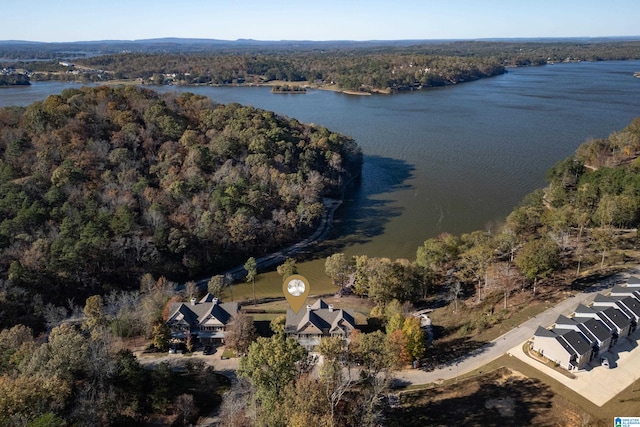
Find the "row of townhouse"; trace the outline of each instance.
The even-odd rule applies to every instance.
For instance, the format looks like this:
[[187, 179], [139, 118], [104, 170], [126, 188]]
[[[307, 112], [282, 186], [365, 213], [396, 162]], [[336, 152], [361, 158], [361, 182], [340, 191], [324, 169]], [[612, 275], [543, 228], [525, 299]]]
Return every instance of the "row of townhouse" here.
[[559, 316], [552, 328], [548, 329], [539, 326], [533, 338], [532, 349], [568, 370], [576, 370], [583, 369], [593, 358], [601, 356], [617, 343], [621, 339], [630, 335], [635, 331], [640, 321], [640, 279], [632, 276], [625, 285], [615, 285], [608, 296], [598, 294], [591, 306], [578, 305], [572, 317]]

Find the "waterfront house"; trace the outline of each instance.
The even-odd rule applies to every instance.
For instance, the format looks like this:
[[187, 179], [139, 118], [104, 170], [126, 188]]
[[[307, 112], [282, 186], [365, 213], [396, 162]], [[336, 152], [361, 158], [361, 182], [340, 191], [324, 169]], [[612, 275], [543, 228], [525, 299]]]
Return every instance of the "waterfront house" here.
[[172, 338], [177, 340], [184, 341], [190, 336], [205, 345], [219, 344], [223, 342], [227, 327], [239, 311], [238, 303], [223, 303], [209, 293], [199, 301], [194, 298], [191, 299], [189, 303], [174, 303], [170, 308], [170, 314], [167, 324], [171, 331]]
[[296, 314], [290, 307], [287, 311], [285, 327], [285, 332], [288, 337], [293, 337], [304, 347], [309, 351], [314, 351], [322, 338], [332, 336], [338, 336], [348, 341], [350, 335], [355, 328], [355, 322], [353, 316], [349, 311], [342, 309], [336, 309], [332, 304], [328, 304], [320, 298], [312, 305], [307, 305], [306, 309], [302, 309]]

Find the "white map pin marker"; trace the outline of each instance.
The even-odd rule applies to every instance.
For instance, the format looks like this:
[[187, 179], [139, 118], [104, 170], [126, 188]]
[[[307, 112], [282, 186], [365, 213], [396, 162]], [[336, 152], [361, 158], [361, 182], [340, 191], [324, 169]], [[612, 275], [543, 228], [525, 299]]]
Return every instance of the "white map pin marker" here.
[[310, 286], [308, 280], [304, 277], [300, 275], [291, 275], [283, 283], [283, 292], [292, 310], [297, 314], [305, 303], [310, 291]]

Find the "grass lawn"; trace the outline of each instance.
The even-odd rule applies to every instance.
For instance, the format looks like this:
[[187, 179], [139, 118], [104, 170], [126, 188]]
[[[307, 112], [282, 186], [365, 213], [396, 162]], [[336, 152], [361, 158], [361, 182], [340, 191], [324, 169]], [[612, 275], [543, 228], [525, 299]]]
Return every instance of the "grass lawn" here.
[[[257, 275], [255, 282], [256, 299], [259, 300], [284, 297], [282, 286], [283, 282], [282, 277], [275, 272], [265, 272]], [[320, 274], [314, 268], [307, 271], [300, 269], [299, 274], [303, 275], [309, 280], [311, 289], [310, 296], [319, 295], [332, 295], [337, 291], [337, 287], [332, 284], [330, 280], [324, 273]], [[225, 289], [222, 295], [223, 301], [253, 302], [253, 283], [240, 282], [233, 285], [229, 288]]]
[[[369, 314], [373, 306], [370, 300], [354, 296], [350, 296], [336, 297], [332, 294], [328, 296], [322, 296], [322, 299], [328, 304], [333, 304], [336, 309], [347, 309], [351, 311], [357, 325], [366, 325]], [[253, 316], [255, 321], [272, 321], [275, 317], [286, 314], [288, 306], [288, 302], [284, 298], [258, 304], [255, 306], [249, 301], [242, 305], [249, 315]], [[307, 304], [313, 304], [319, 297], [316, 296], [307, 298]]]

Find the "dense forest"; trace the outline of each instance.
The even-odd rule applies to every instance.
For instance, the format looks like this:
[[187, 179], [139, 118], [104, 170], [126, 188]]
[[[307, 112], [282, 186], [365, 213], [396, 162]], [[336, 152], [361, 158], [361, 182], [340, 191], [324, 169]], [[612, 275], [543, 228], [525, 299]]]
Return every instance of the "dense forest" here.
[[[134, 87], [70, 89], [24, 108], [0, 109], [0, 270], [7, 286], [28, 289], [28, 295], [41, 294], [46, 302], [59, 302], [70, 296], [138, 286], [138, 278], [145, 272], [183, 279], [194, 275], [214, 272], [297, 241], [314, 230], [325, 211], [323, 197], [339, 194], [349, 179], [359, 173], [362, 153], [353, 140], [320, 127], [307, 125], [273, 113], [236, 104], [217, 105], [204, 97], [191, 94], [163, 95]], [[17, 322], [6, 311], [1, 322], [4, 326]], [[15, 302], [18, 313], [22, 303]]]
[[[35, 72], [33, 80], [52, 79], [88, 81], [100, 81], [118, 79], [138, 79], [151, 84], [260, 84], [272, 81], [303, 82], [322, 87], [334, 87], [344, 90], [371, 92], [393, 92], [460, 83], [505, 73], [507, 67], [537, 65], [567, 61], [590, 61], [636, 59], [640, 58], [640, 42], [603, 40], [581, 41], [575, 40], [522, 41], [472, 41], [428, 42], [423, 41], [385, 42], [250, 43], [160, 42], [134, 45], [118, 50], [112, 46], [94, 45], [100, 49], [92, 55], [85, 55], [92, 45], [75, 46], [77, 53], [82, 55], [72, 60], [79, 66], [75, 68], [61, 66], [58, 61], [18, 62], [10, 64]], [[0, 45], [0, 57], [10, 58], [36, 55], [39, 45]], [[47, 51], [44, 57], [51, 58], [51, 51]]]
[[0, 74], [0, 86], [21, 85], [29, 85], [30, 83], [28, 76], [23, 74]]
[[419, 54], [376, 53], [356, 52], [348, 54], [342, 53], [304, 52], [296, 55], [286, 54], [235, 55], [139, 54], [132, 53], [90, 58], [80, 61], [85, 66], [109, 70], [115, 78], [145, 79], [155, 84], [161, 84], [168, 79], [175, 83], [188, 84], [228, 84], [242, 82], [258, 84], [274, 80], [283, 81], [334, 84], [343, 89], [368, 91], [377, 90], [404, 90], [426, 86], [439, 86], [478, 79], [504, 73], [504, 66], [489, 58], [465, 58], [453, 56], [434, 56]]

